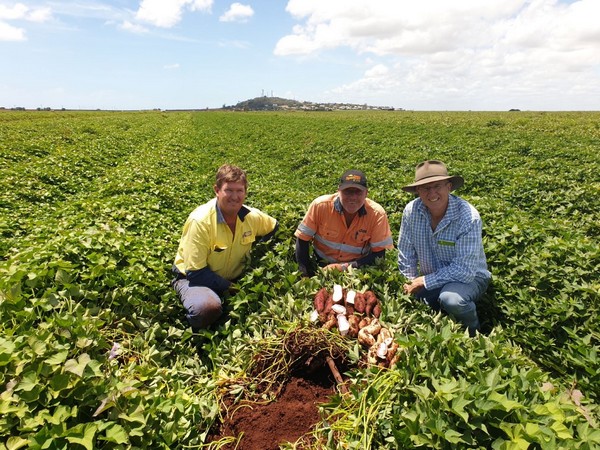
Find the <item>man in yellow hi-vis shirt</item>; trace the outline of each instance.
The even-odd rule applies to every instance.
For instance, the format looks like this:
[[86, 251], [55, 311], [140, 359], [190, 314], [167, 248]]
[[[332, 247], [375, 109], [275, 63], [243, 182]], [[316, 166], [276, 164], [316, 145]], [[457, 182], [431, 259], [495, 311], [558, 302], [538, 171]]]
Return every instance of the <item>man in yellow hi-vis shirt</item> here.
[[206, 328], [217, 320], [223, 312], [221, 296], [230, 288], [232, 281], [241, 275], [245, 262], [249, 259], [252, 246], [257, 239], [266, 240], [275, 234], [278, 224], [275, 219], [257, 209], [248, 207], [243, 203], [246, 197], [247, 181], [245, 172], [237, 166], [225, 164], [218, 169], [214, 189], [216, 198], [196, 208], [189, 216], [184, 225], [182, 235], [173, 267], [175, 278], [172, 283], [187, 312], [186, 316], [193, 329]]

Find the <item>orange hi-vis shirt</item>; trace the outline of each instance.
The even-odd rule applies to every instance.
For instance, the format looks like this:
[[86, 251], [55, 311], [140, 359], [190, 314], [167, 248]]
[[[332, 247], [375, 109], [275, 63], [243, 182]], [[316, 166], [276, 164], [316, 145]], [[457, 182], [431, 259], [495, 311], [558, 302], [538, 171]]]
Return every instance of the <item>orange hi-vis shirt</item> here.
[[353, 262], [373, 252], [394, 248], [391, 232], [386, 212], [379, 204], [367, 198], [363, 206], [348, 228], [343, 213], [343, 209], [337, 193], [318, 197], [312, 202], [304, 218], [294, 233], [297, 238], [307, 241], [313, 241], [314, 248], [318, 256], [328, 263], [334, 263]]

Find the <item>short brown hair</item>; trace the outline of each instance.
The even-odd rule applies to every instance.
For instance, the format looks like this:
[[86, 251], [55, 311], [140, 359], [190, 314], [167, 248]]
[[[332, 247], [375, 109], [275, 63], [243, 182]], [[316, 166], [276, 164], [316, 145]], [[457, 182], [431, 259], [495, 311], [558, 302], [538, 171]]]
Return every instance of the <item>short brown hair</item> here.
[[223, 164], [218, 170], [216, 176], [216, 185], [219, 190], [223, 184], [228, 183], [235, 183], [239, 182], [244, 184], [245, 187], [247, 187], [247, 180], [245, 171], [238, 167], [234, 165], [228, 164]]

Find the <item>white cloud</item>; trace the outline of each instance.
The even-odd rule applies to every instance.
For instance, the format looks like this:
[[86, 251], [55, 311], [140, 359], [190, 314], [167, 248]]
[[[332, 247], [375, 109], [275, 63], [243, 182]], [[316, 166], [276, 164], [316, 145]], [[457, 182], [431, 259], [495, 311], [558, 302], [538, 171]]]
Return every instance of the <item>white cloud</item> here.
[[199, 11], [210, 12], [213, 4], [213, 0], [195, 0], [191, 2], [190, 3], [190, 9], [193, 11]]
[[0, 21], [0, 41], [22, 41], [26, 40], [25, 30], [21, 28], [15, 27], [5, 22]]
[[212, 6], [213, 0], [142, 0], [136, 15], [136, 19], [140, 21], [149, 23], [157, 27], [170, 28], [181, 21], [183, 13], [186, 8], [192, 11], [200, 11], [209, 12]]
[[163, 69], [168, 70], [175, 70], [180, 68], [180, 64], [178, 63], [175, 63], [173, 64], [164, 65], [163, 68]]
[[224, 14], [220, 16], [219, 20], [223, 22], [246, 22], [254, 15], [254, 11], [251, 6], [242, 4], [236, 2], [231, 4], [229, 9]]
[[26, 19], [33, 22], [42, 23], [48, 21], [52, 16], [52, 12], [50, 8], [46, 7], [45, 8], [41, 8], [33, 10], [28, 14]]
[[10, 7], [0, 4], [0, 20], [6, 21], [15, 20], [22, 20], [36, 22], [44, 22], [50, 19], [52, 15], [51, 9], [47, 7], [39, 8], [31, 8], [21, 3], [17, 3]]
[[520, 101], [531, 92], [560, 97], [581, 92], [583, 86], [588, 86], [589, 104], [600, 101], [600, 29], [597, 19], [600, 15], [600, 0], [578, 0], [568, 3], [551, 0], [454, 0], [421, 0], [415, 3], [393, 0], [370, 1], [358, 0], [289, 0], [286, 11], [299, 21], [287, 36], [281, 37], [273, 52], [280, 56], [305, 56], [344, 47], [369, 57], [370, 62], [362, 77], [330, 91], [336, 94], [374, 96], [387, 92], [399, 100], [410, 98], [430, 98], [433, 103], [436, 98], [456, 96], [456, 102], [480, 101], [493, 91], [501, 92], [498, 102]]
[[42, 23], [50, 19], [52, 15], [51, 9], [46, 7], [42, 8], [31, 8], [22, 3], [17, 3], [10, 7], [0, 4], [0, 41], [22, 41], [26, 40], [26, 33], [25, 29], [13, 25], [8, 22], [12, 21], [25, 21]]
[[17, 3], [11, 7], [6, 6], [0, 4], [0, 20], [10, 20], [23, 19], [26, 15], [29, 9], [27, 6], [21, 3]]
[[149, 30], [145, 27], [139, 24], [133, 23], [130, 21], [126, 20], [121, 23], [120, 28], [126, 31], [139, 34], [147, 33]]

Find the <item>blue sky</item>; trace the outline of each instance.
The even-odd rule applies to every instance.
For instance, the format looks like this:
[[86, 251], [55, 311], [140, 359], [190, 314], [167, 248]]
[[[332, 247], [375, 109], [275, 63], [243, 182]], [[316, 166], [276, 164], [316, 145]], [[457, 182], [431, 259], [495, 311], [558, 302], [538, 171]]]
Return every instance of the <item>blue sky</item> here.
[[222, 107], [264, 94], [307, 101], [356, 103], [416, 110], [600, 110], [600, 0], [262, 0], [135, 0], [0, 1], [0, 106], [35, 108], [165, 109]]

